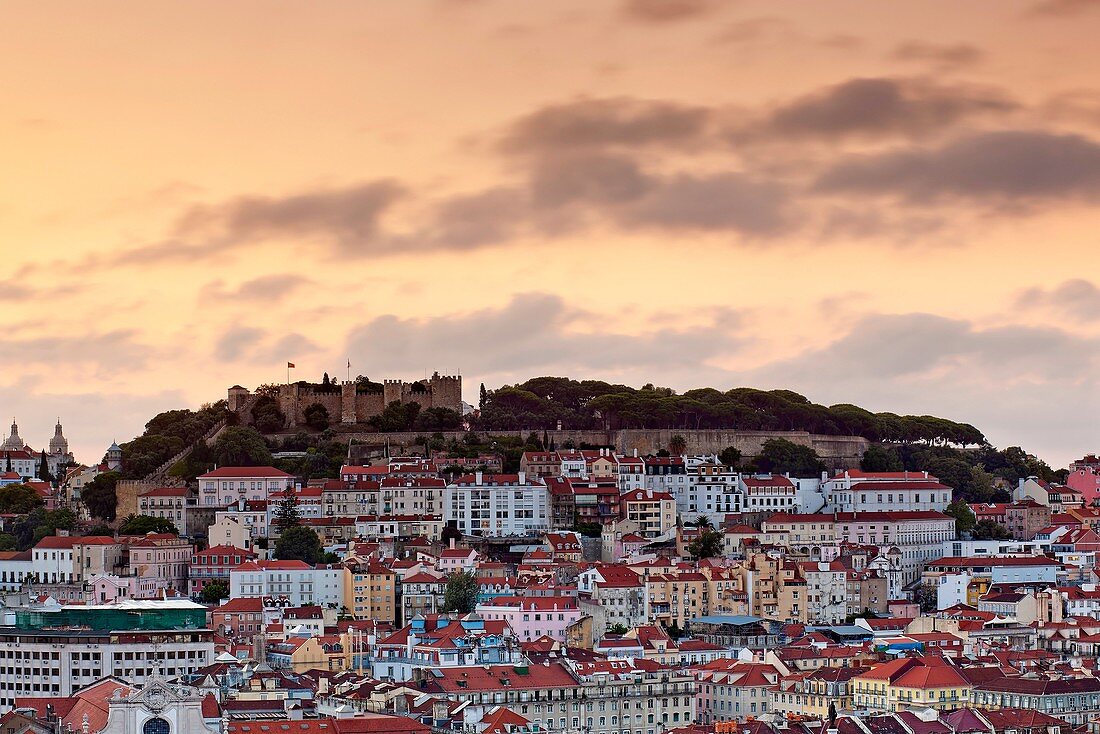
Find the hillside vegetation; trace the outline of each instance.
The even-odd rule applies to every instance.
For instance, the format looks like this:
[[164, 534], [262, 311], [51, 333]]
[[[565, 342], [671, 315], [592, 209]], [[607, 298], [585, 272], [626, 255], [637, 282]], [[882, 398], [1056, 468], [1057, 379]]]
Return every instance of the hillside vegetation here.
[[723, 392], [713, 388], [693, 389], [678, 395], [674, 390], [648, 385], [638, 388], [592, 380], [580, 381], [557, 377], [540, 377], [515, 385], [482, 392], [481, 415], [476, 427], [487, 430], [552, 429], [560, 419], [563, 429], [673, 428], [678, 429], [800, 430], [827, 435], [857, 435], [874, 442], [923, 443], [964, 447], [985, 445], [984, 435], [975, 426], [932, 416], [912, 416], [871, 412], [852, 404], [820, 405], [793, 391], [737, 388]]

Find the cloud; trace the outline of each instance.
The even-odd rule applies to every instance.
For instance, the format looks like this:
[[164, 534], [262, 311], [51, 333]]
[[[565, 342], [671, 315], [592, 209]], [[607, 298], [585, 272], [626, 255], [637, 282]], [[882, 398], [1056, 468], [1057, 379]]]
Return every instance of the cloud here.
[[[345, 255], [363, 255], [387, 249], [390, 243], [385, 241], [381, 220], [393, 205], [407, 195], [406, 189], [392, 179], [381, 179], [343, 187], [303, 191], [283, 196], [247, 195], [216, 203], [190, 206], [177, 220], [169, 236], [161, 241], [114, 253], [110, 259], [111, 266], [153, 264], [206, 259], [275, 239], [291, 239], [323, 242]], [[102, 257], [89, 259], [89, 265], [103, 262]]]
[[240, 362], [245, 361], [256, 364], [271, 363], [278, 363], [297, 356], [320, 351], [320, 347], [306, 336], [296, 333], [290, 333], [278, 337], [268, 330], [241, 325], [229, 327], [214, 343], [214, 356], [221, 362]]
[[46, 336], [27, 338], [0, 338], [0, 365], [25, 369], [34, 366], [51, 366], [61, 365], [84, 368], [93, 368], [100, 374], [107, 372], [129, 371], [144, 368], [153, 353], [153, 349], [137, 341], [138, 331], [131, 329], [118, 329], [106, 332], [85, 334], [77, 336]]
[[1096, 200], [1100, 195], [1100, 144], [1079, 135], [1061, 135], [1037, 131], [999, 131], [968, 134], [939, 147], [898, 150], [843, 159], [824, 171], [814, 185], [818, 192], [845, 194], [877, 194], [894, 195], [917, 202], [963, 198], [972, 200], [1003, 203], [1058, 199]]
[[972, 118], [1004, 115], [1016, 109], [1017, 105], [997, 89], [972, 85], [946, 85], [913, 78], [855, 78], [808, 94], [778, 106], [762, 117], [733, 129], [730, 136], [735, 143], [765, 139], [834, 141], [846, 138], [871, 139], [897, 137], [920, 139], [942, 131]]
[[546, 158], [533, 169], [530, 185], [533, 200], [536, 206], [559, 206], [573, 202], [582, 202], [588, 205], [616, 204], [636, 200], [654, 186], [654, 181], [644, 173], [633, 159], [617, 155], [591, 154]]
[[0, 301], [20, 301], [32, 299], [38, 294], [37, 290], [23, 283], [21, 283], [13, 279], [0, 281]]
[[54, 420], [60, 416], [66, 437], [77, 460], [87, 464], [99, 461], [112, 441], [124, 442], [141, 433], [147, 421], [159, 412], [188, 406], [189, 402], [179, 390], [168, 390], [146, 394], [100, 388], [85, 393], [78, 390], [81, 386], [49, 380], [34, 388], [22, 383], [0, 387], [0, 402], [4, 407], [8, 420], [13, 415], [18, 418], [21, 436], [34, 447], [45, 448], [53, 434]]
[[856, 322], [848, 333], [822, 347], [766, 365], [741, 377], [762, 386], [794, 389], [821, 403], [853, 402], [873, 410], [938, 415], [979, 426], [996, 445], [1022, 445], [1056, 461], [1068, 461], [1067, 446], [1080, 445], [1080, 436], [1094, 434], [1093, 416], [1100, 407], [1100, 390], [1095, 376], [1100, 358], [1100, 342], [1055, 329], [1013, 325], [984, 329], [968, 321], [921, 313], [868, 315]]
[[625, 231], [659, 229], [668, 232], [733, 232], [752, 237], [772, 237], [790, 230], [798, 220], [790, 191], [779, 182], [739, 172], [722, 172], [701, 175], [681, 174], [662, 175], [643, 171], [634, 160], [624, 156], [595, 154], [540, 160], [532, 171], [530, 183], [532, 202], [536, 214], [553, 221], [544, 210], [551, 209], [611, 223]]
[[528, 203], [524, 192], [511, 188], [501, 186], [474, 193], [457, 195], [438, 202], [431, 215], [429, 224], [413, 238], [422, 243], [431, 243], [435, 248], [465, 250], [505, 243], [522, 234], [526, 229]]
[[1043, 106], [1046, 115], [1061, 120], [1066, 120], [1085, 123], [1091, 126], [1100, 127], [1100, 91], [1091, 89], [1076, 89], [1055, 94], [1048, 99]]
[[792, 32], [794, 24], [783, 18], [771, 16], [762, 16], [734, 21], [725, 25], [722, 30], [712, 37], [711, 42], [715, 44], [739, 44], [753, 42], [779, 32]]
[[653, 226], [668, 230], [729, 230], [752, 236], [774, 236], [789, 230], [797, 221], [788, 190], [781, 184], [739, 173], [725, 173], [707, 176], [678, 175], [664, 181], [645, 196], [625, 208], [618, 215], [618, 222], [633, 226]]
[[200, 294], [201, 298], [223, 301], [274, 302], [284, 299], [295, 291], [308, 285], [313, 282], [303, 276], [289, 273], [262, 276], [243, 282], [235, 288], [227, 287], [222, 280], [214, 281], [204, 286]]
[[1100, 9], [1100, 0], [1043, 0], [1032, 5], [1027, 11], [1027, 15], [1042, 17], [1068, 17], [1075, 16], [1087, 11]]
[[973, 45], [964, 43], [948, 44], [940, 44], [922, 41], [911, 40], [900, 44], [894, 48], [890, 55], [893, 59], [901, 61], [930, 62], [940, 66], [951, 67], [969, 66], [980, 62], [984, 57], [984, 52], [979, 48]]
[[214, 205], [201, 205], [188, 210], [177, 223], [176, 233], [181, 239], [198, 236], [222, 245], [227, 245], [290, 237], [327, 240], [349, 254], [362, 253], [370, 249], [379, 234], [381, 216], [405, 194], [405, 189], [390, 178], [362, 183], [347, 187], [302, 192], [285, 196], [244, 196]]
[[[867, 316], [855, 325], [850, 333], [815, 354], [814, 359], [794, 359], [792, 374], [811, 368], [820, 378], [852, 382], [864, 379], [927, 378], [942, 374], [942, 370], [975, 369], [985, 378], [1021, 382], [1083, 378], [1085, 366], [1100, 355], [1100, 342], [1074, 336], [1056, 329], [1012, 325], [982, 330], [967, 321], [923, 313]], [[1066, 360], [1070, 354], [1077, 354], [1077, 360]]]
[[622, 7], [623, 14], [631, 20], [655, 24], [662, 24], [686, 21], [696, 19], [710, 14], [718, 9], [721, 4], [721, 0], [625, 0]]
[[237, 361], [247, 354], [262, 340], [266, 333], [263, 329], [245, 326], [234, 326], [227, 330], [219, 337], [214, 346], [214, 354], [217, 359], [224, 362]]
[[543, 293], [518, 294], [501, 307], [432, 318], [408, 319], [386, 314], [358, 327], [349, 334], [347, 350], [350, 355], [366, 355], [372, 370], [393, 376], [422, 368], [444, 372], [461, 371], [487, 379], [497, 376], [503, 379], [525, 379], [535, 374], [557, 371], [563, 374], [640, 374], [666, 369], [672, 372], [707, 371], [706, 360], [742, 349], [742, 342], [736, 333], [739, 323], [736, 314], [725, 313], [723, 319], [706, 326], [687, 329], [657, 328], [639, 336], [619, 333], [603, 327], [593, 331], [586, 328], [598, 322], [599, 316], [568, 306], [562, 297]]
[[1032, 287], [1021, 292], [1016, 298], [1014, 303], [1017, 308], [1023, 310], [1044, 309], [1084, 322], [1094, 322], [1100, 319], [1100, 287], [1089, 281], [1082, 279], [1070, 279], [1052, 287]]
[[640, 146], [682, 146], [697, 141], [704, 132], [713, 113], [707, 108], [666, 101], [646, 100], [627, 97], [584, 99], [543, 107], [518, 119], [512, 124], [499, 142], [499, 150], [509, 154], [547, 153], [573, 149], [586, 149], [622, 146], [633, 148]]

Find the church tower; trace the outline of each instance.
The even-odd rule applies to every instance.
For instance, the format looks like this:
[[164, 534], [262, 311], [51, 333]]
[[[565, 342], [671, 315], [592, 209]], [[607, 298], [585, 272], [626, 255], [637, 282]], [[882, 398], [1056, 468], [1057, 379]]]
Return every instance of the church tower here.
[[10, 435], [0, 446], [0, 451], [21, 451], [25, 448], [25, 444], [18, 432], [18, 426], [14, 417], [11, 426]]
[[49, 454], [56, 456], [66, 456], [69, 452], [67, 439], [64, 437], [62, 427], [59, 417], [55, 427], [55, 433], [49, 444]]

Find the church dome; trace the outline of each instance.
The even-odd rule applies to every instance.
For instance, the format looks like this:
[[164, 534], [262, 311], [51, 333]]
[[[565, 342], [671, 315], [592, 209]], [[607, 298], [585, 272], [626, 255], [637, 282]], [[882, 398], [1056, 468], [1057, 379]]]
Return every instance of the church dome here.
[[9, 436], [0, 446], [0, 451], [20, 451], [24, 449], [25, 443], [18, 433], [18, 425], [13, 417]]

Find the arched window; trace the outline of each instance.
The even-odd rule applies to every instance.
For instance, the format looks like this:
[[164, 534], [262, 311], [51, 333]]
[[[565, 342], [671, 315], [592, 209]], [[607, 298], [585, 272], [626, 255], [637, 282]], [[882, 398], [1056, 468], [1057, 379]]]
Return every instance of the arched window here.
[[169, 724], [165, 719], [157, 717], [150, 719], [143, 724], [142, 734], [170, 734], [170, 728]]

